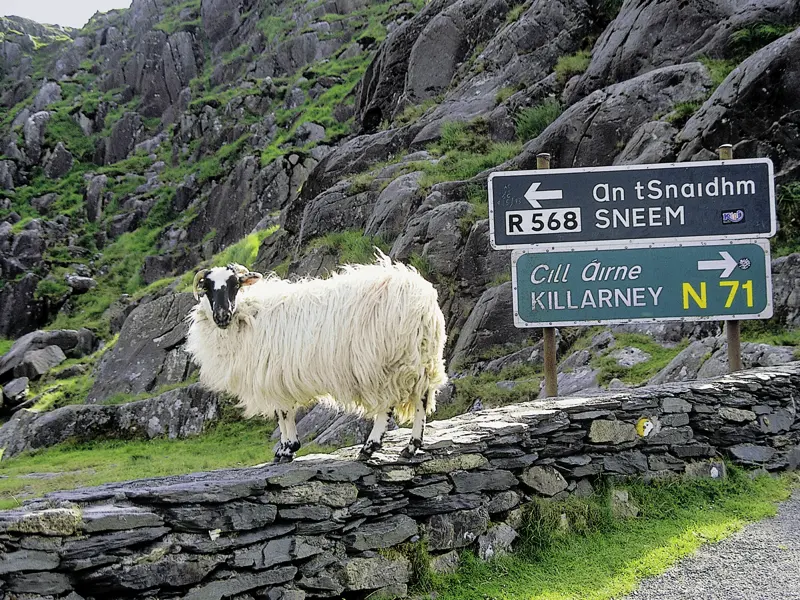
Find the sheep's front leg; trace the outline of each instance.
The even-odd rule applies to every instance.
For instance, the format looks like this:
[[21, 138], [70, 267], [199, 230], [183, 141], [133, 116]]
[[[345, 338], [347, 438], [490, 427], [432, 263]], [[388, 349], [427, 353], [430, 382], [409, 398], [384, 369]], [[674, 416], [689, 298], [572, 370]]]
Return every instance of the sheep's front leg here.
[[415, 404], [415, 413], [411, 439], [408, 445], [401, 452], [401, 457], [407, 459], [413, 457], [417, 450], [422, 446], [423, 434], [426, 421], [426, 407], [423, 399], [418, 399]]
[[393, 412], [390, 411], [384, 414], [379, 414], [374, 417], [374, 424], [369, 436], [361, 450], [359, 456], [360, 459], [369, 459], [373, 453], [381, 448], [384, 435], [388, 427], [389, 420]]
[[281, 443], [276, 453], [274, 462], [289, 462], [293, 460], [295, 452], [300, 448], [296, 427], [296, 410], [292, 409], [288, 411], [277, 411], [279, 426], [281, 433]]

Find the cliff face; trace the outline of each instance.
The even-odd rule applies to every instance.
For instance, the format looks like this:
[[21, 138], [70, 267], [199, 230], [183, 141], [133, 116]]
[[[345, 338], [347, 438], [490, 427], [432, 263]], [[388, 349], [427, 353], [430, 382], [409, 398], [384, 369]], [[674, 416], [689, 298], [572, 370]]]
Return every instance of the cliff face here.
[[[304, 0], [134, 0], [131, 8], [94, 16], [81, 30], [61, 29], [14, 18], [0, 19], [0, 335], [11, 339], [44, 327], [65, 330], [89, 329], [103, 342], [122, 329], [123, 341], [96, 370], [92, 400], [103, 400], [127, 370], [107, 366], [126, 364], [143, 378], [122, 385], [134, 393], [185, 382], [192, 375], [178, 336], [143, 356], [130, 331], [171, 330], [183, 315], [163, 316], [162, 306], [187, 305], [176, 293], [188, 291], [192, 271], [200, 265], [233, 260], [284, 274], [324, 274], [340, 262], [369, 260], [373, 244], [415, 266], [436, 284], [448, 322], [450, 369], [491, 369], [537, 362], [535, 334], [512, 327], [508, 253], [489, 249], [485, 181], [492, 169], [532, 168], [537, 152], [551, 152], [555, 167], [713, 159], [719, 143], [733, 142], [736, 156], [770, 156], [780, 185], [783, 229], [777, 244], [784, 253], [794, 248], [800, 157], [798, 67], [800, 3], [774, 0], [746, 3], [631, 0], [432, 0], [428, 1]], [[795, 324], [800, 304], [786, 260], [776, 266], [780, 327]], [[718, 333], [712, 326], [675, 325], [632, 329], [666, 343]], [[563, 331], [562, 352], [582, 333]], [[754, 349], [752, 365], [770, 361]]]

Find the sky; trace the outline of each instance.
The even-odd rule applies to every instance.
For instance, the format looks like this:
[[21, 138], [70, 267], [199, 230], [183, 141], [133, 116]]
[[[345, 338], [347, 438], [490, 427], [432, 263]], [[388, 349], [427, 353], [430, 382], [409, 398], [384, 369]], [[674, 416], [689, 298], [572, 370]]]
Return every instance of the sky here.
[[0, 16], [7, 16], [12, 15], [24, 17], [41, 23], [54, 24], [79, 28], [86, 24], [92, 15], [97, 11], [105, 12], [117, 8], [128, 8], [132, 0], [0, 0]]

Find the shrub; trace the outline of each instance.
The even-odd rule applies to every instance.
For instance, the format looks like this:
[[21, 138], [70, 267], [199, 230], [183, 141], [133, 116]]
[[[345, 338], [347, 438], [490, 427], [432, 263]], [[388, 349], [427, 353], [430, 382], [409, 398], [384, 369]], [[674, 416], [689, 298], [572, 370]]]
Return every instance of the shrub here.
[[563, 107], [557, 99], [553, 98], [548, 98], [539, 105], [520, 111], [515, 120], [517, 135], [522, 142], [526, 142], [537, 137], [562, 113]]
[[591, 58], [590, 52], [584, 50], [572, 55], [560, 57], [555, 66], [555, 71], [558, 81], [563, 85], [573, 76], [583, 73], [588, 68]]
[[729, 39], [729, 48], [732, 55], [737, 59], [742, 60], [769, 44], [794, 30], [797, 26], [763, 23], [759, 23], [750, 25], [734, 32]]
[[385, 253], [389, 251], [388, 245], [379, 237], [364, 235], [363, 231], [357, 230], [331, 233], [316, 239], [309, 243], [308, 248], [330, 248], [337, 253], [340, 264], [367, 264], [374, 262], [375, 246]]

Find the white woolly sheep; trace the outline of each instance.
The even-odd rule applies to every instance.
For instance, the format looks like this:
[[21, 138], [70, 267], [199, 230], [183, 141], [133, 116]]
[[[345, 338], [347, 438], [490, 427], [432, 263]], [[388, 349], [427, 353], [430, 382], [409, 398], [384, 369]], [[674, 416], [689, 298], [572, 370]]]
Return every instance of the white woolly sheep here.
[[200, 367], [200, 382], [210, 389], [235, 395], [247, 416], [276, 414], [282, 437], [275, 461], [290, 461], [300, 446], [294, 421], [297, 409], [325, 398], [345, 410], [372, 418], [375, 424], [361, 451], [361, 458], [368, 458], [380, 447], [392, 413], [399, 422], [413, 422], [411, 441], [401, 454], [410, 458], [421, 445], [426, 416], [435, 410], [436, 390], [446, 382], [443, 354], [446, 334], [435, 288], [412, 268], [396, 263], [378, 251], [375, 265], [347, 265], [327, 279], [302, 279], [293, 283], [272, 275], [266, 278], [237, 264], [203, 270], [195, 275], [194, 292], [199, 302], [188, 317], [191, 323], [186, 348]]

